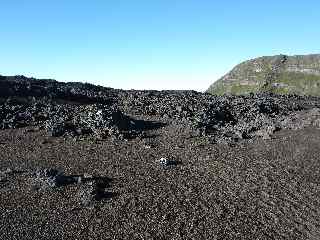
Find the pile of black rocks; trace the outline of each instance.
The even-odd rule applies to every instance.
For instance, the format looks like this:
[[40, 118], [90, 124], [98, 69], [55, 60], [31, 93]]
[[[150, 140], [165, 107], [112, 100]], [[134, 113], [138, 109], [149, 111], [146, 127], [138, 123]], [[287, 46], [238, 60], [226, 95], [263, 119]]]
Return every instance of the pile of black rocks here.
[[44, 168], [42, 169], [38, 169], [34, 171], [31, 177], [32, 189], [40, 191], [45, 190], [55, 189], [66, 186], [71, 185], [78, 185], [79, 189], [77, 199], [79, 203], [84, 206], [92, 206], [98, 201], [111, 198], [115, 194], [107, 190], [107, 188], [110, 188], [112, 179], [107, 177], [95, 176], [86, 173], [79, 175], [67, 175], [61, 170], [54, 168]]
[[123, 91], [119, 93], [119, 98], [121, 99], [122, 107], [125, 111], [133, 114], [140, 115], [145, 115], [162, 117], [169, 121], [173, 121], [178, 120], [187, 122], [192, 120], [197, 113], [204, 110], [208, 106], [210, 102], [216, 98], [211, 95], [198, 92], [194, 91], [152, 91], [154, 90], [146, 91], [139, 91], [132, 90], [128, 91]]
[[241, 96], [230, 96], [222, 97], [210, 103], [210, 104], [205, 110], [205, 111], [198, 114], [195, 120], [194, 125], [202, 135], [210, 135], [215, 142], [223, 142], [238, 141], [244, 139], [250, 139], [260, 137], [268, 140], [274, 132], [287, 127], [281, 123], [283, 118], [290, 117], [290, 113], [307, 109], [307, 105], [301, 105], [298, 96], [283, 96], [263, 95], [259, 95]]
[[294, 113], [320, 107], [320, 103], [319, 98], [293, 95], [255, 94], [244, 96], [216, 96], [190, 91], [129, 91], [121, 93], [122, 102], [125, 110], [138, 114], [148, 115], [161, 117], [169, 121], [179, 121], [190, 125], [197, 131], [200, 136], [206, 136], [210, 138], [211, 142], [223, 143], [228, 142], [236, 142], [241, 140], [250, 139], [261, 137], [268, 140], [274, 132], [283, 129], [301, 128], [296, 123], [292, 123], [292, 119], [295, 118]]
[[121, 132], [129, 131], [131, 123], [130, 118], [126, 116], [114, 105], [100, 104], [100, 103], [84, 105], [62, 104], [46, 99], [48, 98], [38, 99], [33, 98], [21, 101], [15, 98], [9, 98], [2, 104], [0, 104], [0, 129], [17, 128], [32, 126], [37, 127], [40, 129], [46, 129], [49, 135], [56, 137], [69, 135], [73, 136], [92, 135], [99, 138], [104, 138], [108, 136], [115, 136], [120, 137], [124, 134]]
[[117, 90], [111, 88], [107, 88], [86, 83], [73, 82], [65, 83], [49, 79], [42, 79], [28, 78], [24, 76], [0, 76], [0, 97], [5, 98], [13, 96], [24, 98], [25, 97], [33, 97], [40, 98], [44, 97], [55, 100], [64, 102], [91, 103], [99, 103], [108, 104], [113, 103], [116, 99], [117, 94]]
[[64, 175], [63, 171], [57, 169], [51, 168], [47, 168], [45, 169], [37, 169], [34, 174], [34, 181], [35, 185], [34, 188], [37, 189], [53, 188], [58, 187], [64, 186], [80, 182], [79, 179], [82, 177], [78, 176], [68, 176]]
[[147, 117], [155, 117], [162, 122], [178, 122], [192, 127], [198, 135], [208, 137], [214, 142], [233, 142], [260, 137], [267, 139], [275, 132], [281, 129], [297, 129], [315, 121], [319, 125], [318, 113], [312, 113], [308, 120], [298, 122], [294, 119], [302, 117], [295, 113], [320, 108], [319, 98], [293, 95], [253, 94], [246, 96], [214, 96], [209, 94], [192, 91], [137, 91], [133, 90], [127, 91], [101, 87], [89, 84], [75, 83], [62, 83], [51, 80], [39, 80], [27, 78], [22, 76], [10, 77], [0, 77], [0, 129], [15, 128], [30, 126], [36, 126], [47, 130], [49, 135], [57, 137], [68, 135], [74, 136], [91, 135], [98, 138], [104, 138], [108, 136], [114, 136], [121, 139], [135, 137], [142, 134], [143, 130], [161, 127], [161, 124], [155, 124], [149, 121], [136, 121], [128, 115]]

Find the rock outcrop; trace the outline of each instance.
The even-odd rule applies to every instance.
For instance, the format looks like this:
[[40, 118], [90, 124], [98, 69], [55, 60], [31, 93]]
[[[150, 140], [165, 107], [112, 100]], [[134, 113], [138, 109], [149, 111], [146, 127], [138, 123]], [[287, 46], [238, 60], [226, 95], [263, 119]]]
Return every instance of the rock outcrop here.
[[234, 94], [239, 95], [251, 93], [270, 92], [281, 94], [288, 94], [309, 95], [320, 96], [320, 54], [315, 54], [313, 55], [305, 55], [289, 56], [283, 55], [263, 57], [258, 58], [244, 62], [236, 66], [233, 70], [211, 85], [207, 92], [218, 95], [229, 94]]

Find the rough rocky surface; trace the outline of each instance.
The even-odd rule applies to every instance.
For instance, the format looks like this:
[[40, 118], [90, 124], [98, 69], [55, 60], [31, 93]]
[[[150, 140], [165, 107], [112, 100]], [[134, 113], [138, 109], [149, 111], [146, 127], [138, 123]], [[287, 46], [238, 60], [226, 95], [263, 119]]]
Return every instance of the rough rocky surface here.
[[228, 94], [235, 94], [240, 95], [244, 94], [262, 92], [271, 92], [281, 94], [290, 94], [309, 95], [320, 96], [320, 54], [314, 54], [312, 55], [305, 55], [289, 56], [283, 55], [262, 57], [246, 61], [238, 65], [231, 71], [210, 86], [208, 92], [219, 95]]
[[[320, 101], [317, 97], [285, 96], [269, 94], [219, 97], [190, 91], [127, 91], [99, 88], [108, 101], [102, 101], [94, 87], [77, 84], [84, 96], [92, 96], [84, 101], [66, 96], [35, 96], [33, 86], [38, 86], [37, 80], [31, 79], [35, 83], [26, 91], [22, 91], [19, 78], [6, 78], [6, 86], [11, 86], [11, 95], [5, 95], [0, 105], [0, 200], [0, 239], [320, 239]], [[56, 83], [60, 90], [53, 88], [52, 92], [65, 91], [70, 84]], [[44, 80], [42, 88], [53, 81]], [[23, 84], [28, 84], [28, 79], [24, 78]]]
[[[246, 96], [226, 96], [220, 97], [189, 91], [167, 91], [163, 92], [149, 91], [137, 91], [133, 92], [126, 92], [121, 94], [124, 110], [133, 114], [143, 114], [149, 116], [157, 116], [169, 122], [177, 122], [190, 126], [196, 131], [198, 136], [207, 136], [211, 142], [226, 143], [235, 142], [243, 140], [253, 139], [259, 137], [269, 138], [273, 133], [282, 129], [292, 129], [292, 123], [296, 118], [295, 113], [302, 111], [309, 111], [319, 106], [319, 99], [315, 97], [305, 97], [294, 95], [253, 94]], [[305, 123], [301, 128], [307, 126]], [[309, 125], [314, 123], [310, 121]]]
[[54, 80], [48, 79], [40, 79], [28, 78], [24, 76], [0, 76], [0, 94], [1, 98], [12, 97], [10, 96], [24, 97], [29, 96], [38, 98], [43, 97], [51, 99], [59, 100], [63, 102], [68, 101], [73, 101], [77, 103], [108, 103], [113, 102], [116, 95], [114, 89], [97, 86], [87, 83], [84, 84], [75, 82], [71, 83], [64, 83], [58, 82]]

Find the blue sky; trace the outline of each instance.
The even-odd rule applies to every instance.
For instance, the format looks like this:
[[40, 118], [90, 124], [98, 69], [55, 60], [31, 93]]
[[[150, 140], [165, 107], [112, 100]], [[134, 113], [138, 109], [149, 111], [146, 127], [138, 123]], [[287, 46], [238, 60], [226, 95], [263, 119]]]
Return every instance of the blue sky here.
[[263, 55], [320, 53], [320, 13], [320, 1], [271, 0], [267, 1], [236, 1], [226, 0], [222, 1], [204, 0], [106, 0], [102, 1], [60, 0], [49, 1], [41, 0], [0, 0], [0, 75], [13, 75], [22, 74], [39, 78], [52, 78], [62, 81], [83, 81], [116, 88], [132, 89], [193, 89], [203, 91], [212, 83], [241, 61]]

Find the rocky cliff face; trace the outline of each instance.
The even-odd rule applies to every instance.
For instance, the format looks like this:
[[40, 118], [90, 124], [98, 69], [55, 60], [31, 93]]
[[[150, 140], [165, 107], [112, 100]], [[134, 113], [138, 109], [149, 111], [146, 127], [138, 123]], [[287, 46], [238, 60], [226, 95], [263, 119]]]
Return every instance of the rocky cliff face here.
[[315, 95], [320, 96], [320, 54], [315, 54], [313, 55], [304, 55], [290, 56], [282, 55], [263, 57], [258, 58], [244, 62], [236, 66], [233, 70], [211, 85], [207, 92], [218, 95], [229, 94], [234, 94], [239, 95], [244, 94], [262, 92], [270, 92], [282, 94]]

